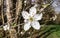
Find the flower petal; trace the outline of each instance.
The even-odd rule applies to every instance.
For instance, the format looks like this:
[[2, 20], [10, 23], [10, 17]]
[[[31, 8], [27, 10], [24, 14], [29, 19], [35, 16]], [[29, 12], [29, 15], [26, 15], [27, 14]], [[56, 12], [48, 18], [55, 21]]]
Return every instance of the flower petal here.
[[33, 16], [36, 14], [36, 8], [35, 7], [31, 7], [29, 11], [30, 15]]
[[25, 19], [24, 21], [25, 23], [29, 22], [29, 19]]
[[9, 25], [6, 25], [2, 27], [4, 28], [2, 29], [7, 30], [7, 26]]
[[29, 19], [29, 15], [27, 11], [23, 11], [22, 14], [23, 18], [25, 19]]
[[4, 28], [2, 29], [7, 30], [5, 26], [2, 27]]
[[34, 17], [35, 20], [41, 20], [42, 19], [42, 15], [44, 14], [40, 13], [42, 14], [36, 14]]
[[25, 22], [24, 29], [25, 31], [30, 30], [28, 29], [32, 26], [30, 26], [30, 22], [26, 23]]
[[7, 30], [9, 30], [9, 28], [11, 27], [7, 26]]
[[40, 26], [39, 22], [35, 21], [33, 22], [32, 23], [32, 27], [37, 30], [41, 29], [40, 28]]

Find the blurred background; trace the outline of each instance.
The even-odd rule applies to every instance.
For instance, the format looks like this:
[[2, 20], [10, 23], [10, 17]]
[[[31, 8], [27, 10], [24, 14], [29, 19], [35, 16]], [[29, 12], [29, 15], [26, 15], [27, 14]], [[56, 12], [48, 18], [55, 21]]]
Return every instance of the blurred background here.
[[[0, 0], [0, 38], [60, 38], [60, 0]], [[39, 22], [41, 25], [41, 29], [39, 30], [38, 31], [32, 28], [27, 31], [24, 31], [23, 27], [24, 25], [24, 20], [21, 14], [22, 11], [25, 10], [29, 12], [29, 9], [33, 6], [35, 5], [36, 3], [38, 5], [37, 9], [37, 13], [42, 13], [43, 15], [42, 20], [39, 20]], [[4, 31], [3, 26], [5, 26], [6, 25], [10, 25], [10, 27], [11, 25], [10, 30]], [[40, 10], [43, 9], [42, 11]]]

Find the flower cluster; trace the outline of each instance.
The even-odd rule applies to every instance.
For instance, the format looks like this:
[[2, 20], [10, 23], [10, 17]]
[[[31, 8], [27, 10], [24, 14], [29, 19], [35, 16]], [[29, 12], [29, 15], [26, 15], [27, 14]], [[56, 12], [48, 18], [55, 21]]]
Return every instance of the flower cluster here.
[[8, 31], [10, 27], [8, 25], [4, 25], [6, 26], [3, 26], [3, 28], [6, 32], [7, 29]]

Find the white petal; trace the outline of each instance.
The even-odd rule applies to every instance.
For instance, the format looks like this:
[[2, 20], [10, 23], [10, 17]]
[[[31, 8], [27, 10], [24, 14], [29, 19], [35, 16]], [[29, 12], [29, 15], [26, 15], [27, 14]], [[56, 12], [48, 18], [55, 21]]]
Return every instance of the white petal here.
[[9, 26], [8, 25], [7, 30], [9, 30]]
[[3, 29], [6, 30], [7, 30], [7, 25], [3, 26]]
[[5, 28], [4, 30], [6, 31], [8, 29]]
[[30, 26], [30, 22], [26, 23], [25, 22], [24, 29], [25, 31], [30, 30], [28, 29], [32, 26]]
[[6, 30], [6, 27], [4, 26], [3, 25], [3, 29]]
[[31, 7], [29, 11], [30, 15], [33, 16], [36, 14], [36, 8], [35, 7]]
[[35, 20], [41, 20], [42, 19], [42, 15], [44, 14], [40, 13], [42, 14], [36, 14], [34, 17]]
[[31, 24], [34, 29], [39, 30], [40, 29], [40, 25], [39, 22], [35, 21], [33, 22], [31, 23], [33, 24]]
[[23, 11], [22, 14], [23, 18], [25, 19], [29, 19], [29, 15], [27, 11]]
[[27, 19], [24, 20], [25, 24], [26, 23], [30, 21]]

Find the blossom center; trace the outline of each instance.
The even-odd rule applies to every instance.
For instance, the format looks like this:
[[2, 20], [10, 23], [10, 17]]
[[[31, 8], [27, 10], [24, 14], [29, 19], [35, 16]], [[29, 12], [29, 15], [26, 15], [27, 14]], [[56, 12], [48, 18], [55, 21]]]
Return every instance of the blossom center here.
[[29, 21], [30, 20], [32, 22], [34, 20], [33, 17], [30, 17]]

